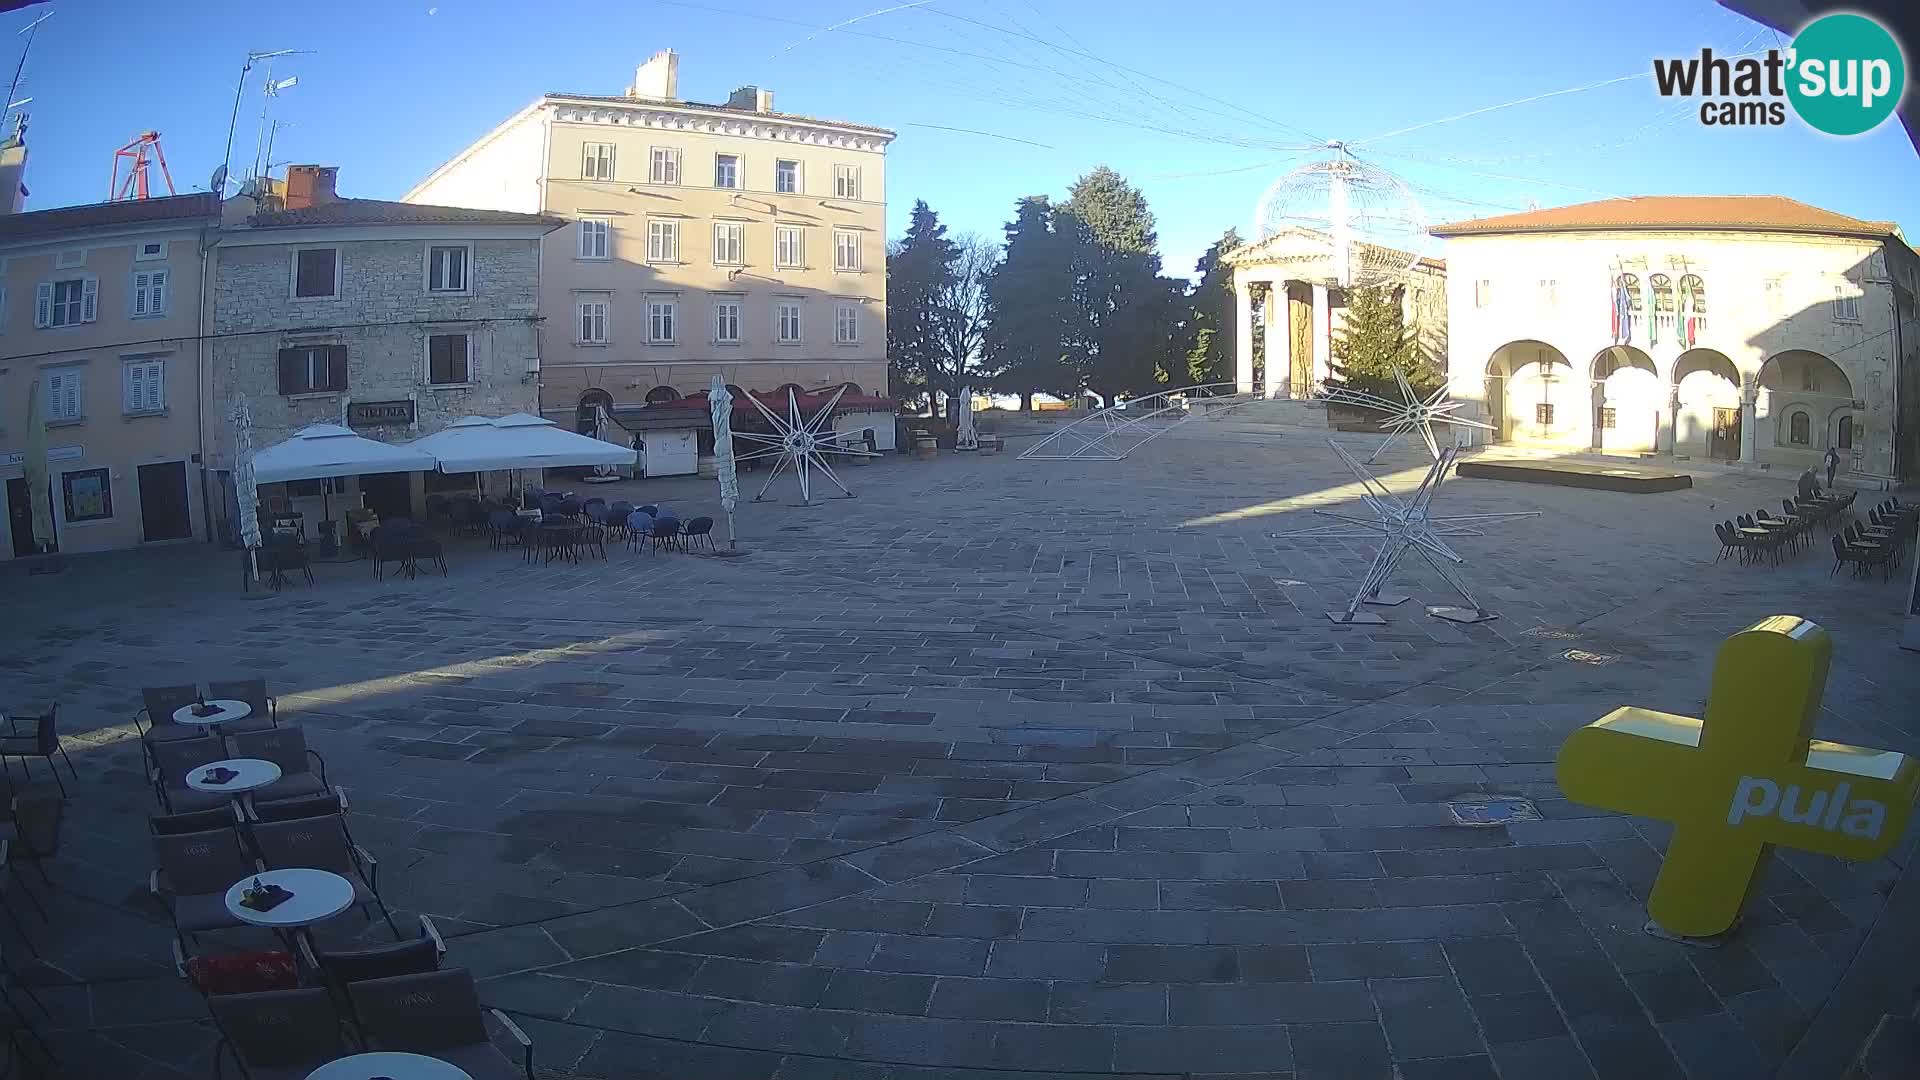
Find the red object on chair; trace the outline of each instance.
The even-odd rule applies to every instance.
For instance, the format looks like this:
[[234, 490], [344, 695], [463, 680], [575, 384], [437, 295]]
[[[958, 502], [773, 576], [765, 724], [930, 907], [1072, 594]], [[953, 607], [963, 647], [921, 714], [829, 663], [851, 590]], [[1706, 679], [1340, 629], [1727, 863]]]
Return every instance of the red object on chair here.
[[253, 993], [297, 988], [297, 972], [292, 954], [284, 951], [262, 951], [213, 955], [192, 958], [187, 964], [188, 976], [201, 992], [207, 994]]

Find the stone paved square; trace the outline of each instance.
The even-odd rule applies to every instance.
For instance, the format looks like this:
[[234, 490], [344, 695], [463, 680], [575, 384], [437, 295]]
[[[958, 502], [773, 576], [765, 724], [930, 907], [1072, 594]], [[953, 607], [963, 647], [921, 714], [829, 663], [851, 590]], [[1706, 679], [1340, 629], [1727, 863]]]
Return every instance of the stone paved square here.
[[[1721, 639], [1769, 613], [1805, 614], [1833, 632], [1838, 646], [1818, 734], [1893, 750], [1920, 751], [1920, 659], [1895, 647], [1902, 588], [1835, 577], [1818, 548], [1777, 569], [1720, 562], [1708, 523], [1780, 501], [1792, 478], [1701, 469], [1692, 491], [1643, 497], [1462, 479], [1446, 484], [1443, 512], [1541, 511], [1459, 544], [1492, 623], [1455, 626], [1422, 610], [1454, 599], [1431, 572], [1408, 564], [1392, 584], [1413, 597], [1376, 627], [1331, 625], [1373, 551], [1364, 541], [1270, 539], [1355, 500], [1350, 479], [1315, 432], [1229, 420], [1186, 425], [1122, 463], [890, 458], [845, 476], [861, 497], [809, 508], [744, 503], [741, 560], [609, 550], [607, 560], [539, 567], [473, 539], [449, 541], [450, 574], [373, 581], [365, 564], [319, 564], [317, 587], [242, 596], [234, 556], [194, 547], [76, 561], [61, 577], [8, 577], [0, 637], [13, 707], [54, 698], [78, 772], [49, 888], [18, 868], [9, 899], [40, 954], [6, 948], [51, 1009], [63, 1067], [76, 1078], [207, 1076], [215, 1037], [201, 998], [172, 974], [167, 916], [145, 896], [151, 795], [130, 724], [141, 686], [260, 674], [351, 796], [353, 836], [381, 859], [381, 887], [402, 926], [428, 913], [489, 1003], [523, 1018], [543, 1068], [603, 1077], [888, 1078], [1236, 1074], [1312, 1078], [1771, 1076], [1818, 1026], [1913, 853], [1862, 865], [1780, 851], [1734, 939], [1720, 949], [1685, 948], [1641, 932], [1665, 827], [1569, 803], [1553, 784], [1553, 753], [1567, 733], [1623, 703], [1697, 715]], [[1463, 795], [1522, 796], [1541, 817], [1490, 828], [1456, 825], [1446, 803]], [[643, 488], [685, 515], [713, 512], [713, 483], [686, 478]], [[318, 928], [323, 942], [380, 941], [387, 931], [350, 913]], [[1425, 461], [1402, 453], [1381, 468], [1405, 488]], [[205, 949], [260, 942], [241, 932], [202, 935]], [[1616, 658], [1602, 666], [1566, 659], [1570, 648]], [[16, 894], [41, 896], [48, 923]]]

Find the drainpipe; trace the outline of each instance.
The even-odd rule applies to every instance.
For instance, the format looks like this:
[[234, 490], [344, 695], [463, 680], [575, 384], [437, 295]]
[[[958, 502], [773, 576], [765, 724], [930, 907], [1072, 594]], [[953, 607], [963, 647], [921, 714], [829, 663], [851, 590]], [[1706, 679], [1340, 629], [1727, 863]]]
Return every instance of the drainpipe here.
[[1902, 394], [1902, 376], [1905, 360], [1898, 303], [1899, 288], [1897, 284], [1889, 281], [1889, 291], [1894, 345], [1893, 356], [1892, 389], [1894, 400], [1892, 412], [1892, 444], [1889, 471], [1897, 488], [1904, 479], [1901, 468], [1902, 412], [1904, 405]]
[[216, 242], [223, 192], [214, 192], [213, 230], [204, 230], [199, 248], [200, 262], [197, 289], [196, 332], [196, 441], [198, 451], [203, 524], [208, 544], [215, 544], [214, 519], [208, 487], [208, 457], [206, 437], [206, 415], [209, 389], [206, 378], [209, 342], [208, 301], [208, 271], [212, 245]]

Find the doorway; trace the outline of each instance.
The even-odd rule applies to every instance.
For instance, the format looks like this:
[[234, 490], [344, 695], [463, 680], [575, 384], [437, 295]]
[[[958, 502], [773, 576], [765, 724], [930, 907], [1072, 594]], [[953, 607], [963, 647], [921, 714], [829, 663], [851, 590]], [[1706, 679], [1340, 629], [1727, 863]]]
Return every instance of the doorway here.
[[138, 466], [138, 481], [144, 542], [152, 542], [191, 538], [192, 530], [185, 463], [175, 461]]
[[[32, 513], [27, 484], [24, 478], [12, 478], [7, 481], [6, 491], [9, 523], [14, 557], [30, 556], [37, 553], [33, 535]], [[57, 539], [53, 549], [58, 550]]]
[[1741, 409], [1715, 408], [1713, 412], [1713, 423], [1709, 446], [1709, 457], [1720, 460], [1739, 461], [1742, 437], [1741, 432]]
[[412, 499], [412, 475], [407, 473], [388, 473], [384, 474], [364, 474], [359, 477], [359, 488], [362, 494], [364, 505], [384, 521], [394, 518], [414, 518]]

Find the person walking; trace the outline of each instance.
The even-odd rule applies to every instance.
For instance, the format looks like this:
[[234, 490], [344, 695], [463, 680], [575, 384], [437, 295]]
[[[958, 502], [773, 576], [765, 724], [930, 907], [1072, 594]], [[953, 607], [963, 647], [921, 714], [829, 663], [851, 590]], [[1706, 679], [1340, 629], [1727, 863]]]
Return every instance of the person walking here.
[[1826, 478], [1826, 486], [1830, 491], [1833, 487], [1839, 462], [1839, 456], [1835, 447], [1830, 446], [1825, 454], [1824, 463]]

